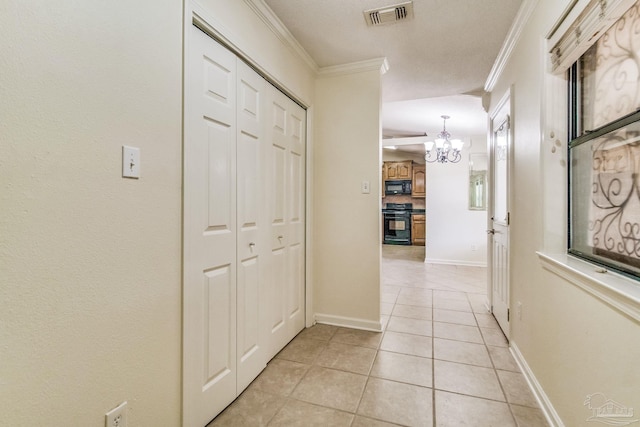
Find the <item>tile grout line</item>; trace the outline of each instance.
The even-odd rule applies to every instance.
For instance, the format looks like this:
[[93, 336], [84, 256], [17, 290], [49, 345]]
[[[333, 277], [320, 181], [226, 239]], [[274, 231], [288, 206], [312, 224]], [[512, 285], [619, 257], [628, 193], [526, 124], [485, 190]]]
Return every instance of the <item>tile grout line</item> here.
[[372, 377], [371, 373], [376, 362], [377, 361], [380, 350], [387, 328], [389, 322], [395, 308], [396, 303], [400, 293], [399, 291], [394, 300], [393, 306], [391, 310], [391, 313], [387, 315], [388, 319], [381, 331], [382, 334], [380, 340], [375, 349], [376, 352], [370, 367], [366, 376], [367, 376], [363, 389], [357, 404], [354, 412], [354, 416], [349, 426], [353, 426], [358, 416], [358, 412], [362, 403], [367, 388]]
[[[357, 416], [368, 385], [371, 378], [371, 372], [377, 360], [381, 345], [385, 335], [389, 320], [389, 318], [386, 323], [382, 329], [382, 334], [380, 340], [377, 345], [375, 349], [376, 353], [366, 375], [366, 380], [361, 394], [355, 409], [353, 419], [350, 425], [354, 424]], [[396, 303], [398, 295], [396, 295], [391, 312], [392, 314]], [[391, 314], [387, 315], [390, 319]]]
[[431, 291], [431, 327], [432, 331], [431, 342], [431, 350], [432, 382], [432, 426], [436, 426], [437, 421], [436, 406], [436, 387], [435, 380], [436, 382], [435, 367], [435, 325], [434, 307], [435, 305], [433, 288]]
[[514, 414], [503, 385], [498, 374], [497, 369], [494, 362], [490, 352], [484, 335], [477, 320], [476, 312], [473, 312], [474, 317], [478, 326], [484, 345], [486, 351], [489, 356], [489, 359], [493, 368], [493, 371], [505, 399], [506, 404], [513, 421], [515, 427], [517, 427], [518, 423]]
[[[286, 400], [285, 405], [282, 406], [278, 412], [279, 413], [289, 401], [293, 400], [302, 402], [309, 403], [302, 400], [297, 399], [293, 396], [295, 392], [300, 385], [307, 376], [314, 366], [314, 361], [318, 358], [320, 354], [319, 354], [309, 363], [304, 363], [297, 361], [293, 361], [291, 362], [301, 363], [309, 366], [304, 374], [300, 378], [292, 389], [290, 393], [286, 396]], [[321, 353], [325, 351], [328, 344], [335, 334], [337, 330], [337, 328], [326, 342], [325, 347]], [[271, 419], [268, 424], [272, 421], [275, 415]], [[298, 338], [299, 334], [294, 338], [294, 339]]]
[[[359, 375], [355, 373], [347, 370], [337, 369], [315, 364], [319, 358], [327, 349], [340, 328], [335, 326], [335, 330], [327, 340], [308, 337], [308, 339], [314, 339], [325, 343], [325, 347], [309, 364], [297, 361], [293, 361], [310, 366], [305, 373], [296, 384], [289, 395], [285, 397], [285, 403], [268, 422], [267, 425], [271, 423], [275, 417], [284, 407], [288, 402], [293, 401], [300, 402], [314, 406], [328, 409], [353, 415], [350, 425], [354, 423], [360, 403], [364, 394], [364, 390], [368, 381], [368, 374], [363, 392], [353, 412], [317, 403], [307, 401], [295, 398], [293, 395], [295, 391], [302, 382], [307, 376], [314, 366], [315, 367], [350, 373]], [[355, 346], [359, 348], [363, 346]], [[371, 368], [370, 366], [369, 373]]]
[[[386, 421], [378, 416], [385, 416], [385, 412], [379, 413], [366, 411], [370, 404], [376, 404], [371, 399], [378, 394], [372, 389], [368, 398], [364, 399], [367, 389], [376, 385], [378, 381], [387, 381], [422, 388], [431, 388], [431, 395], [432, 410], [420, 417], [423, 425], [433, 427], [447, 418], [447, 411], [442, 409], [439, 413], [436, 402], [444, 403], [435, 397], [437, 392], [448, 401], [450, 395], [460, 397], [450, 397], [454, 399], [469, 398], [487, 402], [481, 405], [487, 406], [491, 402], [498, 404], [507, 404], [509, 410], [500, 409], [505, 421], [504, 425], [517, 425], [516, 410], [521, 408], [532, 409], [538, 409], [534, 406], [510, 402], [505, 389], [511, 390], [511, 377], [507, 376], [503, 384], [498, 373], [521, 374], [521, 370], [511, 371], [507, 360], [503, 360], [505, 347], [503, 341], [498, 342], [498, 337], [489, 325], [490, 317], [486, 316], [487, 310], [476, 310], [471, 300], [478, 301], [474, 293], [455, 289], [455, 283], [461, 283], [461, 288], [470, 289], [470, 284], [465, 276], [460, 281], [457, 273], [446, 278], [449, 282], [444, 281], [443, 277], [435, 277], [428, 272], [423, 276], [412, 275], [414, 282], [404, 281], [396, 286], [394, 283], [385, 286], [389, 286], [386, 297], [391, 297], [395, 300], [385, 305], [385, 311], [389, 310], [388, 314], [382, 315], [386, 320], [375, 346], [371, 346], [372, 338], [369, 334], [364, 335], [362, 340], [356, 336], [351, 337], [356, 341], [344, 341], [345, 335], [339, 330], [346, 328], [331, 326], [330, 330], [320, 329], [307, 336], [298, 335], [296, 339], [310, 340], [304, 346], [310, 345], [304, 362], [298, 361], [292, 352], [291, 358], [273, 357], [284, 362], [292, 362], [301, 365], [295, 369], [306, 367], [304, 371], [295, 376], [294, 381], [289, 381], [289, 387], [280, 391], [290, 390], [286, 394], [276, 391], [280, 389], [267, 387], [269, 391], [255, 390], [265, 394], [278, 396], [281, 398], [271, 406], [275, 412], [264, 412], [260, 420], [260, 425], [267, 425], [272, 426], [284, 417], [288, 418], [295, 414], [292, 410], [302, 404], [343, 413], [345, 417], [343, 425], [348, 425], [352, 427], [363, 424], [367, 425], [376, 421], [388, 423], [397, 423], [400, 418], [392, 417], [395, 421]], [[304, 382], [310, 380], [310, 373], [314, 368], [360, 375], [360, 394], [351, 396], [356, 397], [350, 409], [341, 409], [321, 403], [317, 403], [315, 398], [308, 401], [297, 398], [296, 393]], [[474, 367], [485, 369], [487, 374], [493, 371], [493, 376], [498, 382], [498, 386], [494, 389], [502, 391], [502, 400], [496, 400], [497, 393], [492, 393], [490, 398], [468, 393], [473, 391], [466, 388], [454, 387], [450, 390], [436, 388], [436, 379], [435, 366], [436, 360], [440, 363], [446, 362], [454, 365], [451, 369], [457, 370], [456, 365]], [[374, 373], [373, 369], [378, 362], [384, 362], [383, 352], [393, 353], [413, 357], [417, 359], [431, 358], [430, 365], [424, 362], [425, 376], [430, 370], [432, 375], [430, 384], [421, 379], [420, 383], [428, 385], [413, 384], [412, 376], [393, 379], [393, 375], [387, 378]], [[480, 361], [485, 365], [476, 364], [477, 358], [460, 358], [466, 362], [460, 362], [453, 360], [446, 360], [450, 350], [455, 350], [453, 346], [445, 355], [438, 353], [446, 359], [435, 359], [435, 339], [439, 339], [439, 345], [444, 341], [471, 344], [476, 344], [479, 352], [482, 347], [489, 357], [489, 362]], [[357, 348], [369, 348], [367, 352], [356, 351], [361, 361], [352, 366], [339, 364], [334, 366], [331, 361], [345, 350], [341, 346]], [[471, 316], [451, 316], [456, 312], [470, 312], [465, 310], [460, 310], [461, 303], [449, 303], [448, 299], [466, 301], [471, 307]], [[414, 298], [428, 299], [430, 295], [431, 304], [423, 306], [412, 306], [416, 309], [407, 309], [407, 304], [400, 304], [403, 302], [418, 301]], [[436, 312], [446, 318], [462, 321], [466, 320], [469, 324], [450, 322], [440, 322], [436, 325], [435, 316]], [[403, 335], [409, 347], [396, 346], [393, 342], [397, 335]], [[399, 320], [395, 328], [421, 332], [411, 332], [393, 331], [387, 327], [392, 319]], [[471, 332], [465, 328], [473, 328], [479, 331], [477, 343], [464, 338], [475, 339], [475, 335], [469, 337]], [[382, 349], [383, 340], [394, 338], [388, 345], [395, 350]], [[379, 373], [386, 376], [385, 365], [381, 365]], [[432, 416], [432, 424], [426, 423], [429, 412]], [[399, 312], [410, 314], [397, 316], [394, 311], [399, 308]], [[435, 337], [435, 331], [437, 327], [442, 338]], [[322, 342], [321, 346], [311, 344], [312, 340]], [[459, 359], [457, 351], [453, 351], [452, 358]], [[420, 400], [420, 405], [425, 405], [429, 400]], [[429, 343], [431, 347], [430, 352], [424, 351]], [[495, 359], [489, 349], [495, 349]], [[422, 330], [426, 333], [430, 330], [430, 336], [423, 335]], [[439, 371], [441, 375], [447, 376], [447, 372]], [[431, 322], [430, 326], [424, 323], [427, 319]], [[332, 343], [336, 344], [335, 348], [329, 349]], [[455, 296], [452, 292], [457, 292], [457, 298], [449, 298]], [[452, 310], [446, 307], [455, 307], [459, 310]], [[519, 388], [513, 392], [519, 396]], [[487, 378], [486, 384], [491, 383], [491, 379]], [[441, 313], [442, 309], [451, 313]], [[506, 368], [498, 370], [498, 365]], [[387, 338], [387, 332], [393, 334]], [[414, 325], [410, 320], [417, 320]], [[295, 419], [302, 420], [306, 419], [299, 417]], [[309, 356], [316, 355], [311, 360]], [[449, 285], [445, 283], [454, 283], [454, 285]], [[454, 325], [462, 329], [453, 328]], [[357, 411], [364, 411], [361, 415]], [[484, 328], [479, 324], [483, 322]], [[439, 276], [438, 271], [434, 272]]]

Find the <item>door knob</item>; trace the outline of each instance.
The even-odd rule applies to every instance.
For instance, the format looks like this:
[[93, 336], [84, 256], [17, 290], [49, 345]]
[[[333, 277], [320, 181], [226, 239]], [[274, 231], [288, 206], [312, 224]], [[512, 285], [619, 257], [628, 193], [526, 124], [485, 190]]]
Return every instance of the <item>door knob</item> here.
[[487, 235], [488, 234], [492, 234], [491, 235], [495, 234], [495, 229], [490, 229], [486, 230]]

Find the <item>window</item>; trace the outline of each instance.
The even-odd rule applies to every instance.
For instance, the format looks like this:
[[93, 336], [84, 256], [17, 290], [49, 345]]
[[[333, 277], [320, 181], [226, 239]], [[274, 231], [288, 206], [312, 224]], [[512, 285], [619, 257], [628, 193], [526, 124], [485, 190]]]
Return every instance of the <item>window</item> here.
[[640, 279], [640, 32], [636, 31], [640, 23], [640, 3], [636, 3], [582, 55], [569, 71], [569, 184], [569, 253]]

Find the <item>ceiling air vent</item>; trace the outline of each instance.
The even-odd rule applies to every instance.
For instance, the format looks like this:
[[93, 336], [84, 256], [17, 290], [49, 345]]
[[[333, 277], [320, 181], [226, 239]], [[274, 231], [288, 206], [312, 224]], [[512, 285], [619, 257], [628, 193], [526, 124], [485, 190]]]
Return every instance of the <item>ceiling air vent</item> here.
[[368, 25], [371, 26], [376, 26], [409, 19], [413, 17], [413, 1], [409, 1], [398, 4], [375, 9], [367, 10], [363, 12]]

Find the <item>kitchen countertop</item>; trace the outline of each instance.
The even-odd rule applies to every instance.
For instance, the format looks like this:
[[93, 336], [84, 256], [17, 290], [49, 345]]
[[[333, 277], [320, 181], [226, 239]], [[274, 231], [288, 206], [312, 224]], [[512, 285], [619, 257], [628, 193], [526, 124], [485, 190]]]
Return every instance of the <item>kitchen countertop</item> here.
[[425, 214], [425, 209], [412, 209], [411, 212], [413, 214]]

